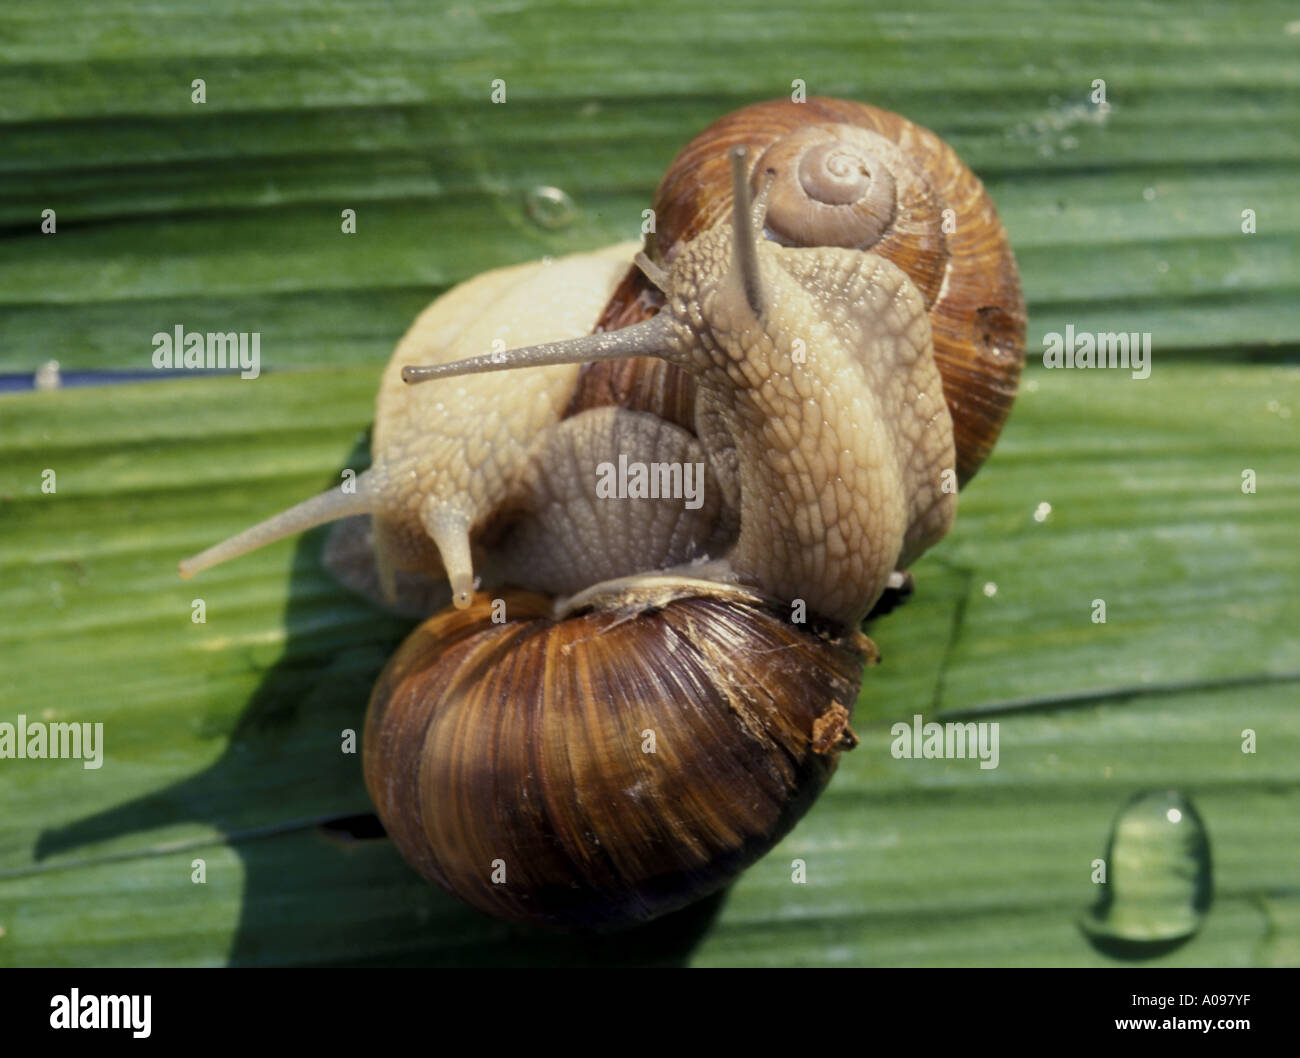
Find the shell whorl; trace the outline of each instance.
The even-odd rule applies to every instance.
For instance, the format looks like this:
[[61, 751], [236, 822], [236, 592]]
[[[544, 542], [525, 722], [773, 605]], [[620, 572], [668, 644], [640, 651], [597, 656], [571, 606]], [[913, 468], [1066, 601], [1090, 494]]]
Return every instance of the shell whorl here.
[[[955, 430], [959, 482], [970, 479], [989, 454], [1013, 403], [1023, 362], [1026, 316], [1015, 259], [995, 208], [979, 180], [937, 135], [895, 114], [857, 102], [813, 97], [802, 103], [780, 100], [756, 104], [723, 117], [692, 140], [673, 160], [654, 197], [656, 232], [647, 238], [647, 253], [660, 264], [670, 263], [684, 244], [730, 216], [732, 200], [727, 158], [731, 146], [749, 147], [751, 188], [759, 189], [767, 168], [776, 168], [767, 225], [769, 238], [787, 245], [837, 245], [872, 251], [900, 266], [922, 293], [930, 315], [936, 357]], [[646, 360], [586, 366], [569, 407], [569, 414], [606, 403], [653, 412], [690, 429], [694, 426], [692, 380], [663, 362]], [[622, 328], [656, 313], [663, 299], [635, 268], [618, 287], [597, 326], [604, 330]]]
[[898, 149], [876, 133], [841, 123], [805, 127], [777, 140], [758, 159], [750, 179], [757, 193], [767, 170], [774, 174], [766, 217], [768, 236], [786, 246], [820, 245], [867, 249], [875, 245], [895, 221], [899, 190], [892, 171], [898, 168], [881, 155], [896, 154]]

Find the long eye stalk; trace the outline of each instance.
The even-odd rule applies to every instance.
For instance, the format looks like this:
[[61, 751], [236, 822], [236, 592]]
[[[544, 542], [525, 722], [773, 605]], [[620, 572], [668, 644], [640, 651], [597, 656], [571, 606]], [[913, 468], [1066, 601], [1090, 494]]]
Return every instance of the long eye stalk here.
[[354, 515], [372, 513], [377, 509], [378, 501], [372, 489], [371, 475], [369, 470], [358, 477], [350, 490], [340, 486], [307, 500], [204, 551], [180, 562], [179, 571], [181, 578], [187, 580], [197, 573], [287, 537], [327, 523]]
[[403, 381], [414, 384], [435, 379], [530, 367], [652, 356], [669, 359], [671, 324], [664, 313], [645, 321], [619, 330], [584, 336], [570, 340], [536, 345], [434, 365], [406, 365], [402, 371]]
[[[746, 165], [748, 150], [745, 146], [735, 146], [730, 152], [733, 188], [733, 246], [734, 266], [741, 279], [747, 301], [755, 316], [761, 315], [763, 308], [762, 284], [758, 265], [756, 228], [761, 231], [762, 215], [757, 216], [750, 194]], [[764, 212], [766, 194], [761, 205]]]

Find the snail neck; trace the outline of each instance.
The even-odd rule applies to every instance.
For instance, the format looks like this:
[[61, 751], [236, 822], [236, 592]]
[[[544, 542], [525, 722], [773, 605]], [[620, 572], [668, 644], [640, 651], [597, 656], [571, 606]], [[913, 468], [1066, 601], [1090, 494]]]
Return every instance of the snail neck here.
[[712, 452], [733, 451], [739, 479], [740, 532], [726, 559], [741, 581], [788, 601], [803, 600], [809, 610], [850, 626], [860, 621], [883, 591], [907, 543], [917, 536], [937, 539], [951, 522], [954, 498], [940, 491], [942, 469], [954, 465], [952, 430], [933, 356], [923, 300], [901, 271], [881, 259], [857, 251], [779, 249], [768, 243], [764, 248], [765, 311], [738, 326], [744, 315], [731, 306], [718, 311], [729, 325], [709, 331], [717, 348], [701, 377], [697, 422], [702, 442]]
[[[797, 387], [790, 375], [746, 392], [747, 399], [716, 408], [718, 420], [728, 425], [728, 444], [734, 446], [739, 472], [740, 533], [727, 556], [727, 566], [739, 580], [792, 603], [802, 601], [810, 611], [850, 626], [859, 622], [883, 590], [898, 557], [907, 524], [900, 469], [870, 427], [880, 409], [864, 409], [862, 400], [854, 397], [841, 415], [834, 407], [831, 388], [800, 375]], [[862, 420], [852, 414], [870, 411]]]

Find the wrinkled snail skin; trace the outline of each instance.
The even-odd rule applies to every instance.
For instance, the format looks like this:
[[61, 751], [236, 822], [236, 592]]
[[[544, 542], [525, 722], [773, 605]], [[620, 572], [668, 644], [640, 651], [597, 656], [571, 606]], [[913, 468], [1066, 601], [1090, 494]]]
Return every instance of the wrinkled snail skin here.
[[[739, 480], [732, 487], [740, 506], [740, 533], [726, 560], [739, 579], [786, 600], [803, 599], [812, 611], [854, 627], [878, 598], [901, 557], [911, 558], [947, 532], [955, 512], [956, 492], [941, 492], [941, 474], [955, 465], [951, 422], [931, 353], [929, 323], [919, 293], [897, 266], [872, 254], [828, 248], [785, 249], [765, 240], [756, 244], [765, 306], [754, 314], [736, 282], [730, 260], [735, 230], [723, 223], [695, 239], [675, 260], [667, 305], [656, 321], [671, 320], [668, 358], [685, 366], [697, 382], [696, 428], [707, 452], [733, 453]], [[799, 360], [796, 339], [814, 352]]]
[[[986, 459], [1013, 399], [1023, 355], [1024, 311], [1013, 255], [981, 184], [939, 138], [895, 115], [839, 99], [757, 104], [725, 117], [688, 144], [669, 167], [654, 199], [657, 229], [633, 264], [634, 244], [486, 273], [449, 291], [422, 313], [395, 351], [377, 398], [372, 464], [355, 489], [318, 496], [181, 564], [184, 576], [309, 526], [338, 519], [326, 561], [342, 580], [386, 604], [429, 616], [390, 659], [371, 696], [364, 741], [365, 780], [380, 817], [402, 854], [425, 876], [474, 906], [501, 917], [562, 929], [612, 929], [651, 919], [716, 891], [772, 847], [804, 813], [855, 739], [848, 726], [863, 671], [877, 656], [858, 625], [906, 567], [950, 529], [956, 490]], [[600, 469], [618, 462], [701, 466], [699, 502], [675, 498], [610, 499], [596, 489]]]

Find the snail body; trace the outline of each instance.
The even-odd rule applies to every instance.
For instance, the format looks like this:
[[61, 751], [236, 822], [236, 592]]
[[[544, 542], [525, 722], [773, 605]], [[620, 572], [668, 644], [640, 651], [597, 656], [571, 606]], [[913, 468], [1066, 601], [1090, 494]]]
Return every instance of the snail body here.
[[[1010, 247], [980, 184], [934, 134], [863, 104], [811, 99], [807, 104], [764, 103], [725, 117], [682, 150], [655, 195], [658, 229], [629, 269], [632, 245], [482, 275], [436, 300], [398, 346], [377, 398], [373, 465], [355, 485], [318, 496], [182, 564], [185, 575], [303, 528], [356, 514], [349, 543], [330, 544], [354, 582], [397, 604], [411, 581], [448, 584], [451, 602], [408, 637], [380, 677], [366, 718], [365, 773], [372, 800], [400, 851], [425, 875], [484, 911], [550, 926], [611, 928], [660, 915], [719, 888], [776, 842], [811, 803], [854, 738], [848, 725], [863, 669], [876, 655], [858, 627], [894, 577], [950, 529], [957, 489], [984, 460], [1009, 406], [1022, 356], [1024, 313]], [[599, 469], [621, 460], [649, 466], [700, 466], [705, 503], [667, 497], [614, 500], [599, 491]], [[439, 601], [426, 591], [413, 608], [428, 611]], [[476, 575], [497, 597], [474, 594]]]

